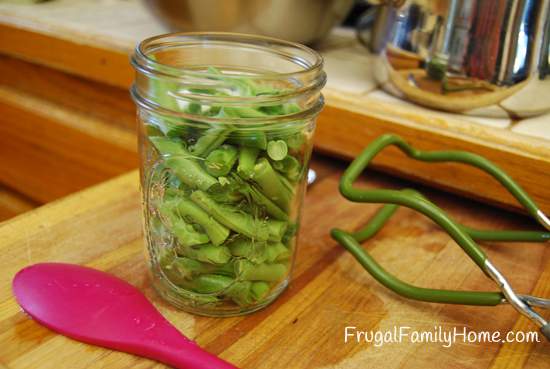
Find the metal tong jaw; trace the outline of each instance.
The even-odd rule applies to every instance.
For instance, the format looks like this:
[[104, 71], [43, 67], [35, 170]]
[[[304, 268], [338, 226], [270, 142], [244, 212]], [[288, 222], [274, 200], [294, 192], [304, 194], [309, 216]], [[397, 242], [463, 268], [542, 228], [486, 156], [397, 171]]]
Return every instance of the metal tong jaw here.
[[[375, 279], [388, 288], [401, 295], [412, 299], [429, 302], [489, 306], [508, 303], [536, 324], [544, 336], [550, 341], [550, 323], [532, 308], [550, 308], [550, 300], [532, 296], [516, 294], [509, 283], [474, 240], [483, 241], [509, 241], [546, 242], [550, 240], [550, 220], [520, 186], [500, 168], [488, 160], [478, 155], [463, 151], [423, 151], [413, 148], [399, 136], [386, 134], [373, 141], [347, 168], [340, 181], [340, 193], [353, 202], [378, 203], [385, 204], [360, 231], [351, 233], [338, 229], [332, 229], [331, 236], [351, 253], [356, 259]], [[470, 228], [455, 221], [450, 216], [420, 193], [412, 189], [393, 190], [385, 189], [362, 189], [353, 187], [354, 182], [379, 152], [390, 145], [394, 145], [411, 158], [428, 162], [457, 162], [474, 166], [488, 173], [501, 183], [518, 201], [547, 231], [481, 230]], [[402, 281], [390, 274], [361, 247], [360, 243], [374, 236], [392, 216], [401, 205], [418, 211], [431, 219], [446, 231], [467, 254], [499, 287], [500, 292], [439, 290], [414, 286]]]

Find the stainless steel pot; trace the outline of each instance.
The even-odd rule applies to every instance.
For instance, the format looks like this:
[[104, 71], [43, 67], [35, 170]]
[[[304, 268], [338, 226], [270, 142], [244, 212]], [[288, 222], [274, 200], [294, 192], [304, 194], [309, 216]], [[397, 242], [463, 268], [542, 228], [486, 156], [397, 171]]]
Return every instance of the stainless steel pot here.
[[206, 32], [213, 31], [234, 32], [264, 35], [301, 43], [311, 44], [319, 41], [327, 35], [333, 27], [344, 19], [353, 5], [353, 0], [205, 0], [145, 0], [153, 12], [173, 30]]
[[468, 114], [498, 117], [504, 116], [521, 117], [533, 116], [550, 111], [550, 9], [549, 0], [386, 0], [376, 5], [375, 11], [365, 15], [359, 28], [359, 38], [377, 55], [374, 76], [385, 89], [395, 95], [429, 107]]

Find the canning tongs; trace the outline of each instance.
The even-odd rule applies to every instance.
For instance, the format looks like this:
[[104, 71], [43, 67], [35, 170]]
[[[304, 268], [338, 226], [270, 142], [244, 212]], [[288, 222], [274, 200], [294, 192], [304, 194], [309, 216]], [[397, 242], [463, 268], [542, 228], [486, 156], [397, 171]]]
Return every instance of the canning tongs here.
[[[550, 240], [550, 220], [537, 206], [524, 190], [503, 171], [490, 161], [478, 155], [462, 151], [423, 151], [413, 148], [399, 136], [386, 134], [373, 141], [347, 168], [340, 181], [340, 191], [344, 197], [355, 202], [380, 203], [385, 204], [361, 230], [351, 233], [338, 229], [332, 229], [331, 236], [351, 253], [362, 266], [378, 281], [388, 288], [401, 295], [416, 300], [439, 303], [494, 306], [503, 303], [508, 303], [536, 324], [546, 338], [550, 341], [550, 323], [532, 308], [550, 308], [550, 300], [532, 296], [517, 294], [503, 275], [491, 262], [475, 241], [514, 241], [545, 242]], [[391, 145], [396, 146], [408, 156], [414, 159], [429, 162], [458, 162], [474, 166], [488, 173], [498, 180], [547, 231], [521, 231], [479, 230], [470, 228], [455, 221], [445, 212], [417, 191], [410, 189], [395, 190], [383, 189], [362, 189], [353, 187], [353, 183], [379, 152]], [[414, 286], [400, 280], [383, 269], [359, 243], [375, 235], [396, 211], [399, 206], [405, 206], [426, 215], [446, 231], [468, 255], [501, 289], [497, 292], [439, 290]]]

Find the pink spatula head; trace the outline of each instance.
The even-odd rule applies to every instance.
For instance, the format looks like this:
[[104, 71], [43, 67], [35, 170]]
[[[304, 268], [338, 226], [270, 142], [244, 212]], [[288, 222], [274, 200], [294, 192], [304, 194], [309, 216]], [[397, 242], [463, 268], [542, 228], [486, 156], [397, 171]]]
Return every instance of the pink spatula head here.
[[161, 315], [139, 290], [128, 283], [112, 275], [93, 269], [76, 265], [57, 263], [42, 263], [27, 267], [18, 272], [13, 281], [13, 290], [19, 304], [34, 319], [45, 326], [62, 334], [77, 340], [157, 360], [177, 368], [194, 369], [237, 369], [234, 366], [201, 349], [198, 345], [184, 336]]

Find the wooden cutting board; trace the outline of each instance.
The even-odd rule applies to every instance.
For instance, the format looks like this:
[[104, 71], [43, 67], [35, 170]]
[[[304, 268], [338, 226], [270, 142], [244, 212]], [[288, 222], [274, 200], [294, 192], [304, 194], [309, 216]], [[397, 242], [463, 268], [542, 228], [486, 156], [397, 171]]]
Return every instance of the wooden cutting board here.
[[[203, 347], [242, 368], [326, 369], [407, 368], [514, 369], [518, 368], [541, 369], [550, 367], [550, 343], [458, 343], [447, 349], [436, 343], [396, 343], [378, 347], [372, 344], [351, 342], [344, 343], [344, 328], [352, 325], [359, 329], [384, 331], [407, 325], [413, 330], [433, 330], [434, 326], [466, 328], [473, 331], [530, 331], [536, 328], [508, 306], [490, 307], [472, 307], [430, 304], [411, 301], [397, 296], [376, 283], [328, 234], [331, 227], [355, 229], [372, 215], [378, 206], [353, 204], [340, 197], [336, 187], [343, 168], [333, 161], [315, 158], [313, 164], [320, 178], [309, 190], [304, 209], [300, 241], [292, 282], [276, 302], [263, 310], [245, 317], [225, 318], [209, 318], [190, 315], [167, 305], [152, 291], [146, 275], [142, 234], [138, 175], [135, 171], [19, 216], [0, 225], [0, 369], [164, 368], [164, 366], [145, 359], [86, 345], [55, 334], [33, 321], [20, 310], [11, 293], [11, 280], [17, 271], [29, 264], [45, 261], [71, 262], [91, 266], [114, 274], [137, 286], [176, 327]], [[376, 237], [365, 245], [378, 261], [390, 271], [410, 283], [438, 288], [492, 290], [494, 286], [449, 237], [429, 221], [409, 210], [400, 209], [396, 216]], [[493, 261], [511, 280], [518, 291], [550, 297], [550, 250], [545, 244], [491, 244], [486, 249]], [[498, 228], [520, 228], [528, 226], [526, 219], [429, 190], [427, 195], [453, 214], [455, 218], [475, 227]], [[369, 184], [378, 187], [401, 187], [408, 184], [379, 174], [369, 174]]]
[[[358, 45], [352, 32], [338, 30], [319, 48], [325, 59], [328, 83], [324, 91], [327, 105], [320, 116], [315, 142], [316, 150], [348, 159], [355, 157], [367, 143], [383, 133], [391, 132], [399, 134], [418, 148], [429, 150], [455, 149], [472, 151], [491, 159], [513, 176], [532, 196], [546, 212], [550, 212], [550, 116], [522, 122], [494, 119], [483, 119], [425, 109], [390, 97], [378, 90], [371, 72], [372, 61], [364, 48]], [[128, 62], [129, 55], [137, 42], [149, 36], [168, 32], [147, 10], [140, 0], [57, 0], [34, 5], [0, 4], [0, 53], [105, 84], [105, 105], [122, 94], [111, 91], [113, 87], [123, 91], [123, 99], [130, 99], [125, 93], [133, 79], [133, 71]], [[494, 180], [478, 170], [459, 164], [426, 165], [422, 163], [407, 161], [395, 151], [390, 150], [381, 154], [373, 163], [380, 169], [508, 208], [521, 210], [516, 201]], [[34, 95], [45, 96], [44, 87], [56, 91], [60, 89], [52, 77], [50, 85], [37, 85], [24, 73], [12, 75], [4, 60], [0, 60], [0, 76], [3, 69], [8, 76], [0, 77], [0, 82], [28, 91], [35, 87]], [[66, 89], [63, 105], [73, 105], [72, 100], [80, 101], [79, 95], [88, 96], [85, 91]], [[110, 123], [117, 125], [127, 119], [113, 116]], [[93, 183], [94, 179], [87, 176], [82, 179]], [[5, 103], [0, 95], [0, 104]]]

